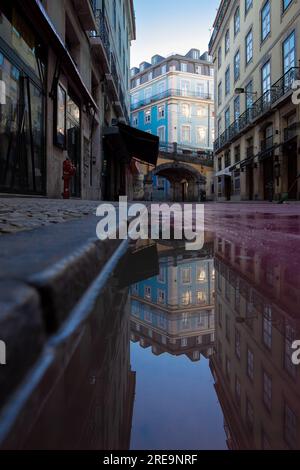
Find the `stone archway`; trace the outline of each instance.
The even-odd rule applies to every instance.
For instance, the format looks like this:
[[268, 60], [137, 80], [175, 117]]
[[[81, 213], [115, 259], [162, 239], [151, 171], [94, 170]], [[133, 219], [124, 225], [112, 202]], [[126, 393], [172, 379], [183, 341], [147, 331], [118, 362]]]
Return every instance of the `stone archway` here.
[[188, 202], [197, 202], [201, 200], [201, 192], [205, 189], [206, 177], [200, 173], [197, 169], [192, 166], [185, 163], [178, 162], [165, 163], [158, 166], [148, 175], [147, 179], [149, 180], [154, 176], [160, 176], [166, 178], [170, 183], [172, 200], [179, 202], [185, 201]]

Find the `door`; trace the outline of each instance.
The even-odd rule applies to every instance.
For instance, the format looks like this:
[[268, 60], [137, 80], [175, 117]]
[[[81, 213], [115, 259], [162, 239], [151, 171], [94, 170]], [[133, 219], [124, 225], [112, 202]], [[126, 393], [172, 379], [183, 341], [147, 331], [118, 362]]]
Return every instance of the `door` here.
[[225, 197], [228, 202], [231, 198], [231, 177], [229, 176], [225, 176]]

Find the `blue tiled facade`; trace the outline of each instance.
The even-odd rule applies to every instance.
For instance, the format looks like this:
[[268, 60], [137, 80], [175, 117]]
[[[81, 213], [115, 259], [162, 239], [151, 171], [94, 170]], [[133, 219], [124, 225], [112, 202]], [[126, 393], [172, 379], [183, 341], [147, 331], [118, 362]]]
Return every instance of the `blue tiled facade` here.
[[[200, 55], [199, 50], [193, 49], [185, 56], [175, 55], [165, 58], [157, 55], [152, 57], [151, 63], [144, 62], [137, 68], [131, 69], [131, 125], [149, 133], [159, 136], [161, 148], [168, 147], [175, 143], [187, 150], [212, 150], [214, 138], [214, 105], [213, 100], [214, 90], [213, 66], [207, 53]], [[169, 183], [156, 178], [153, 180], [154, 197], [156, 192], [164, 192], [164, 198], [168, 200]]]

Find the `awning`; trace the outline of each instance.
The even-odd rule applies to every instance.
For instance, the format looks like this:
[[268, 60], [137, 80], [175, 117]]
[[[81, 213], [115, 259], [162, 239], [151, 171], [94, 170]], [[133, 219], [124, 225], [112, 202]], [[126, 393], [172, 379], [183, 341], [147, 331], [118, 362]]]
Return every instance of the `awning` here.
[[57, 32], [50, 18], [40, 1], [34, 0], [32, 2], [28, 2], [28, 6], [25, 7], [30, 7], [30, 11], [29, 14], [32, 21], [38, 29], [39, 33], [47, 44], [52, 48], [57, 56], [61, 61], [61, 66], [67, 77], [71, 79], [78, 91], [82, 96], [84, 101], [93, 107], [97, 112], [98, 107], [87, 87], [84, 83], [76, 66], [70, 54], [66, 48], [65, 45]]
[[119, 122], [117, 125], [105, 128], [103, 134], [105, 138], [109, 140], [110, 143], [123, 157], [125, 152], [127, 157], [129, 160], [133, 158], [144, 163], [147, 163], [156, 167], [159, 150], [159, 138], [153, 135]]

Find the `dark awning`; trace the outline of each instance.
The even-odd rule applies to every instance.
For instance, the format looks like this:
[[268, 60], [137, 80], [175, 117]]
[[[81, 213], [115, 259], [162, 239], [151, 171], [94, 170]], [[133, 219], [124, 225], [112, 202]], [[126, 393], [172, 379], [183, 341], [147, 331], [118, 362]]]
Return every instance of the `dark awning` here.
[[122, 123], [119, 123], [115, 126], [107, 127], [104, 131], [104, 136], [111, 141], [117, 151], [125, 149], [128, 157], [137, 159], [137, 160], [156, 166], [159, 152], [159, 137], [150, 134]]

